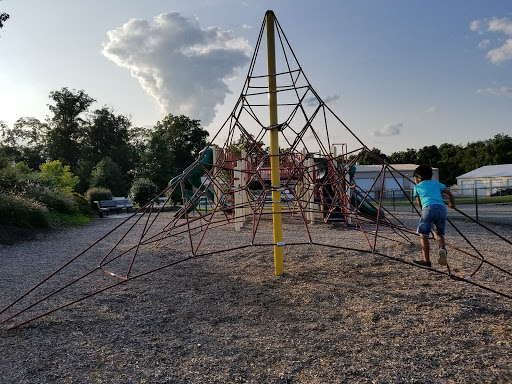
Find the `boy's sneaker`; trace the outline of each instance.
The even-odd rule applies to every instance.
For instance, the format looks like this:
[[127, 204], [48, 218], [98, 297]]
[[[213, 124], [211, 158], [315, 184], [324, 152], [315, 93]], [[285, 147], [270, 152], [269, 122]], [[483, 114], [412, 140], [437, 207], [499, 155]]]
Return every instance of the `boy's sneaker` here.
[[438, 252], [439, 256], [438, 263], [441, 265], [446, 266], [447, 264], [447, 250], [443, 247], [444, 248], [440, 248]]
[[424, 268], [431, 268], [431, 262], [429, 262], [422, 260], [413, 260], [413, 264], [417, 265]]

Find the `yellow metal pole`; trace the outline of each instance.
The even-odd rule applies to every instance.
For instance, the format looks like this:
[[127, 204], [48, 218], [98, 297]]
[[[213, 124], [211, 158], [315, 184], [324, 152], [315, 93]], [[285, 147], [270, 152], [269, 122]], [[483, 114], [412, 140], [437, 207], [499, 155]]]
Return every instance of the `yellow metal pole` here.
[[273, 232], [274, 248], [275, 275], [280, 275], [284, 273], [283, 264], [283, 250], [282, 229], [281, 203], [279, 157], [279, 142], [278, 137], [279, 133], [277, 109], [276, 74], [275, 42], [274, 35], [274, 13], [270, 10], [266, 12], [267, 48], [268, 72], [269, 106], [270, 130], [271, 181], [272, 187]]

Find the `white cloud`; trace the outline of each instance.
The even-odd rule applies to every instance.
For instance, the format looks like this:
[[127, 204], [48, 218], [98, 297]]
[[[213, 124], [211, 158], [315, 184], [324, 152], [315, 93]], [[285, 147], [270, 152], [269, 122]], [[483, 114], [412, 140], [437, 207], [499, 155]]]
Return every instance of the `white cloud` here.
[[470, 29], [473, 31], [481, 33], [482, 31], [481, 24], [483, 23], [479, 20], [473, 20], [470, 25]]
[[118, 65], [129, 69], [132, 76], [138, 79], [142, 87], [158, 101], [164, 113], [171, 113], [175, 115], [185, 115], [193, 119], [199, 119], [203, 125], [207, 125], [214, 119], [216, 106], [222, 104], [230, 91], [224, 80], [235, 77], [237, 68], [243, 67], [249, 61], [251, 49], [247, 40], [233, 36], [231, 32], [215, 27], [204, 29], [200, 27], [198, 18], [185, 18], [177, 12], [157, 15], [152, 21], [132, 19], [120, 27], [107, 33], [109, 40], [104, 46], [101, 53]]
[[477, 93], [482, 94], [488, 94], [498, 96], [505, 96], [512, 97], [512, 88], [510, 87], [502, 87], [498, 88], [493, 88], [481, 89], [477, 90]]
[[487, 48], [490, 44], [491, 43], [489, 39], [484, 39], [486, 40], [481, 41], [478, 46], [479, 49], [486, 50]]
[[426, 110], [426, 113], [431, 114], [437, 113], [438, 111], [438, 107], [434, 106], [430, 107]]
[[[498, 47], [490, 50], [486, 53], [488, 58], [493, 64], [499, 64], [512, 59], [512, 20], [505, 17], [503, 18], [496, 18], [472, 21], [470, 25], [470, 29], [481, 34], [485, 32], [494, 33], [501, 33], [511, 37], [503, 43], [497, 43], [502, 45]], [[492, 43], [491, 40], [487, 39], [479, 43], [478, 47], [482, 49], [487, 50]]]
[[511, 20], [507, 18], [502, 18], [500, 19], [494, 18], [489, 21], [488, 27], [488, 31], [493, 32], [502, 32], [510, 36], [512, 36], [512, 20]]
[[376, 130], [372, 132], [372, 136], [394, 136], [399, 135], [402, 127], [403, 127], [403, 123], [391, 123], [384, 125], [384, 127], [379, 130]]
[[501, 47], [491, 50], [487, 53], [487, 56], [493, 64], [497, 64], [501, 63], [505, 61], [512, 60], [512, 39], [508, 39]]

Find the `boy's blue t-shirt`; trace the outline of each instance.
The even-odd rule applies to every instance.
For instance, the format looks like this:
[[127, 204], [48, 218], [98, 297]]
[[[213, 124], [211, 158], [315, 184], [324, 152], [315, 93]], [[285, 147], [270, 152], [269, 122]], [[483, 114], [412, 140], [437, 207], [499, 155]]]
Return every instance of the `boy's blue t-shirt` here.
[[424, 180], [414, 186], [414, 197], [419, 196], [422, 208], [429, 206], [434, 204], [445, 205], [443, 201], [442, 194], [447, 186], [437, 181], [433, 180]]

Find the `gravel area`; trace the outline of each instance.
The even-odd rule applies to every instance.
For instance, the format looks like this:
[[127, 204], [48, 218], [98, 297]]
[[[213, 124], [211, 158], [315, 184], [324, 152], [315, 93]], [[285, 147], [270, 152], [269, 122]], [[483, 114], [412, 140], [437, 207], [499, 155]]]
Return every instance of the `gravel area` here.
[[[148, 275], [144, 272], [189, 256], [190, 242], [178, 232], [160, 243], [145, 247], [132, 265], [131, 276], [141, 276], [125, 281], [98, 270], [32, 310], [4, 323], [0, 332], [0, 383], [422, 383], [512, 383], [512, 300], [463, 281], [404, 263], [421, 256], [418, 238], [409, 234], [410, 242], [391, 233], [378, 241], [378, 254], [316, 245], [290, 245], [308, 240], [304, 225], [291, 219], [285, 221], [284, 275], [275, 277], [272, 246], [256, 246], [271, 241], [271, 221], [261, 221], [253, 246], [193, 258]], [[124, 215], [113, 215], [76, 229], [40, 233], [33, 239], [0, 246], [0, 307], [4, 308], [19, 296], [120, 223]], [[492, 263], [512, 272], [511, 245], [468, 223], [460, 222], [458, 228]], [[199, 231], [192, 241], [200, 254], [251, 244], [252, 230], [249, 225], [236, 233], [231, 226], [212, 227], [203, 238]], [[315, 224], [309, 228], [313, 242], [364, 250], [368, 247], [366, 238], [358, 231], [331, 224]], [[120, 237], [105, 239], [72, 263], [42, 290], [43, 294], [95, 267]], [[472, 250], [452, 228], [447, 241], [463, 251], [449, 250], [451, 270], [460, 277], [472, 274], [479, 262], [467, 254]], [[512, 296], [512, 277], [485, 264], [470, 280]], [[122, 275], [131, 264], [130, 246], [136, 242], [145, 224], [128, 222], [134, 229], [118, 258], [107, 265], [110, 272]], [[106, 291], [14, 329], [7, 327], [116, 282], [120, 284]], [[16, 304], [0, 316], [0, 321], [22, 307]], [[498, 232], [510, 236], [510, 228], [492, 227]], [[156, 227], [170, 220], [164, 216]]]

